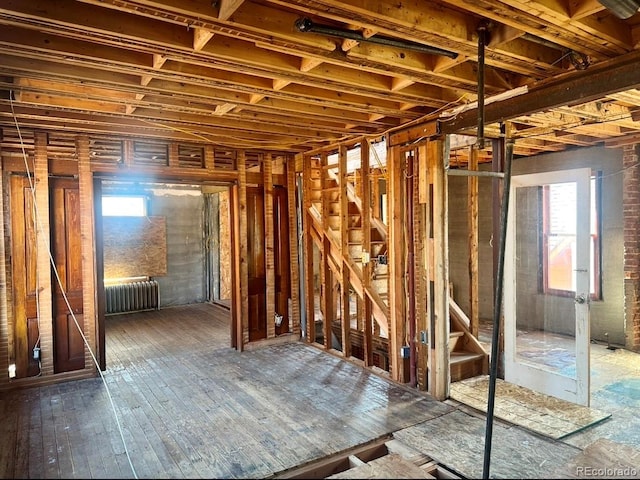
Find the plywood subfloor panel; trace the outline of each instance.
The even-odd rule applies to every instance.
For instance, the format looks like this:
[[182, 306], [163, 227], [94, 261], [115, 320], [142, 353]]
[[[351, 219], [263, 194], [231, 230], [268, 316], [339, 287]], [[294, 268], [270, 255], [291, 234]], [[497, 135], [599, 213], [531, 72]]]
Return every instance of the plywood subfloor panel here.
[[[392, 382], [358, 366], [303, 343], [278, 344], [240, 353], [229, 347], [229, 311], [207, 303], [111, 317], [107, 319], [107, 370], [104, 374], [136, 474], [140, 478], [262, 478], [388, 435], [392, 432], [453, 411], [453, 407], [434, 400], [424, 394]], [[0, 478], [129, 478], [133, 475], [104, 384], [98, 378], [5, 393], [0, 399], [2, 422], [0, 445]]]
[[[394, 433], [394, 438], [432, 458], [439, 463], [452, 469], [463, 478], [483, 478], [484, 443], [486, 420], [457, 410], [440, 417], [399, 431]], [[493, 432], [490, 478], [565, 478], [560, 474], [554, 477], [554, 472], [558, 465], [565, 465], [581, 451], [577, 448], [566, 444], [560, 441], [544, 438], [515, 426], [494, 423]]]
[[584, 449], [582, 453], [577, 456], [564, 467], [559, 469], [558, 473], [568, 478], [636, 478], [640, 478], [640, 449], [606, 439], [599, 439]]
[[[501, 379], [496, 379], [494, 416], [551, 438], [560, 439], [609, 418], [611, 414], [595, 409], [582, 406], [565, 401], [516, 385], [506, 382]], [[487, 407], [489, 376], [480, 376], [453, 383], [450, 387], [450, 398], [486, 413]]]

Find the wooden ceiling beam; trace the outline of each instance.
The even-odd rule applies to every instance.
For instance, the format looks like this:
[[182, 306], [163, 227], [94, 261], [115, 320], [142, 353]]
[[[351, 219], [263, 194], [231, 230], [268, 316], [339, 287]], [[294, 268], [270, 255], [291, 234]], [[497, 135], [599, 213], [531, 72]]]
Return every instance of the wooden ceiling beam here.
[[[345, 18], [352, 18], [365, 27], [377, 29], [383, 34], [445, 49], [470, 58], [477, 58], [477, 40], [476, 25], [469, 21], [469, 17], [457, 9], [448, 9], [434, 3], [415, 0], [403, 2], [400, 9], [397, 3], [391, 0], [382, 0], [377, 2], [375, 11], [363, 8], [361, 0], [271, 0], [271, 2], [279, 5], [292, 4], [301, 9], [339, 21]], [[498, 51], [491, 51], [491, 55], [487, 55], [486, 64], [509, 71], [515, 68], [526, 71], [531, 75], [536, 74], [534, 66], [540, 58], [545, 58], [543, 52], [547, 49], [541, 45], [531, 45], [532, 50], [538, 49], [537, 54], [526, 62]], [[531, 29], [530, 24], [520, 24], [512, 21], [512, 26], [526, 32]], [[457, 6], [467, 10], [473, 9], [471, 2], [463, 1], [464, 7]], [[556, 34], [561, 34], [560, 28]]]
[[[240, 90], [225, 86], [215, 89], [202, 83], [190, 85], [187, 91], [181, 78], [174, 79], [156, 78], [150, 87], [145, 88], [142, 95], [133, 80], [125, 75], [118, 75], [112, 71], [104, 71], [85, 68], [73, 68], [44, 61], [26, 60], [0, 55], [0, 59], [5, 67], [12, 67], [17, 77], [39, 79], [45, 82], [55, 80], [61, 84], [77, 85], [82, 88], [109, 88], [110, 98], [117, 98], [120, 91], [127, 95], [127, 99], [131, 102], [131, 96], [135, 92], [137, 101], [141, 99], [143, 94], [164, 95], [166, 101], [183, 98], [186, 103], [220, 101], [228, 103], [252, 105], [269, 94], [270, 100], [267, 107], [273, 109], [298, 112], [303, 111], [308, 114], [332, 112], [340, 117], [348, 117], [354, 112], [367, 113], [378, 112], [386, 116], [399, 117], [397, 102], [383, 101], [378, 105], [366, 96], [342, 95], [327, 90], [299, 88], [284, 95], [274, 95], [264, 89], [262, 94], [254, 93], [255, 89], [248, 88]], [[401, 117], [406, 120], [417, 118], [419, 113], [405, 112]], [[161, 74], [166, 77], [167, 69]], [[292, 105], [298, 106], [292, 109]]]
[[[606, 62], [591, 70], [581, 71], [558, 80], [549, 85], [542, 85], [538, 87], [531, 87], [526, 94], [485, 105], [485, 122], [490, 123], [507, 120], [566, 105], [574, 105], [597, 100], [609, 94], [640, 86], [640, 69], [636, 67], [640, 59], [640, 51], [619, 58], [615, 61]], [[443, 133], [454, 133], [459, 130], [473, 126], [477, 121], [477, 109], [463, 112], [453, 119], [439, 122], [439, 130]]]
[[[86, 65], [96, 66], [111, 72], [117, 71], [126, 72], [134, 71], [157, 78], [170, 78], [179, 81], [185, 81], [197, 84], [201, 79], [208, 83], [221, 81], [218, 86], [232, 89], [243, 89], [249, 93], [261, 88], [267, 90], [272, 87], [271, 80], [248, 76], [236, 72], [223, 74], [212, 68], [199, 68], [193, 65], [171, 65], [156, 72], [148, 67], [149, 63], [153, 61], [153, 55], [123, 55], [120, 60], [112, 47], [96, 46], [96, 53], [105, 53], [103, 59], [95, 59], [89, 58], [89, 48], [73, 49], [73, 41], [45, 34], [39, 34], [33, 33], [34, 42], [50, 46], [48, 48], [35, 50], [22, 47], [10, 47], [5, 50], [9, 53], [14, 54], [20, 53], [29, 58], [58, 58], [61, 64], [68, 65], [68, 58], [72, 56], [74, 60], [74, 64], [79, 66]], [[348, 87], [340, 88], [338, 83], [332, 79], [326, 86], [333, 92], [338, 91], [355, 93], [371, 97], [368, 101], [375, 103], [377, 98], [382, 101], [389, 98], [388, 85], [386, 81], [380, 86], [379, 93], [363, 91], [358, 91], [357, 83], [354, 79]], [[391, 100], [415, 102], [415, 98], [407, 98], [404, 93], [391, 96]], [[23, 62], [7, 57], [9, 62], [6, 66]], [[415, 92], [424, 99], [426, 92]], [[310, 86], [314, 84], [310, 80], [303, 83]], [[0, 42], [1, 42], [4, 29], [0, 29]], [[52, 67], [54, 72], [60, 71], [60, 67]], [[436, 95], [441, 96], [441, 89], [437, 89]], [[298, 69], [296, 79], [301, 80]], [[167, 60], [167, 55], [157, 56]], [[112, 64], [105, 60], [112, 59]], [[321, 78], [315, 85], [321, 83]], [[4, 50], [0, 44], [0, 51]], [[237, 88], [233, 84], [237, 84]]]
[[228, 20], [231, 16], [244, 2], [244, 0], [219, 0], [219, 5], [220, 5], [218, 17], [221, 20]]
[[[309, 136], [297, 137], [293, 135], [264, 135], [259, 132], [255, 132], [256, 145], [250, 145], [245, 141], [234, 136], [236, 132], [233, 128], [227, 128], [223, 126], [211, 128], [204, 126], [192, 126], [180, 123], [167, 121], [161, 122], [150, 122], [135, 117], [125, 118], [116, 123], [112, 123], [112, 117], [98, 114], [86, 114], [70, 112], [65, 112], [65, 118], [53, 116], [51, 111], [44, 111], [38, 108], [22, 107], [14, 107], [13, 112], [7, 102], [0, 101], [0, 119], [5, 118], [12, 121], [14, 112], [20, 125], [25, 128], [47, 129], [59, 131], [82, 132], [135, 136], [143, 138], [154, 137], [187, 141], [218, 143], [224, 145], [234, 145], [238, 148], [246, 148], [260, 146], [267, 148], [282, 148], [289, 149], [292, 145], [321, 143], [330, 137], [320, 136]], [[340, 136], [334, 136], [336, 141]]]
[[[476, 90], [477, 75], [473, 74], [474, 66], [468, 63], [467, 68], [456, 70], [462, 74], [457, 77], [444, 69], [436, 72], [429, 66], [434, 62], [424, 54], [406, 51], [402, 52], [389, 50], [379, 46], [362, 43], [352, 49], [345, 55], [324, 54], [320, 55], [306, 54], [305, 58], [317, 60], [319, 64], [324, 63], [342, 67], [347, 66], [365, 72], [376, 74], [389, 75], [389, 70], [393, 67], [393, 74], [412, 78], [417, 83], [424, 83], [432, 85], [446, 86], [471, 92]], [[284, 49], [275, 45], [261, 42], [256, 45], [262, 48], [288, 54], [290, 49]], [[490, 72], [487, 77], [487, 91], [498, 91], [498, 87], [493, 81], [496, 77]], [[523, 77], [512, 73], [515, 82], [523, 82]], [[504, 88], [502, 81], [499, 86]]]
[[[73, 105], [74, 100], [77, 107], [82, 109], [85, 101], [119, 105], [122, 109], [124, 104], [136, 107], [153, 106], [161, 110], [189, 111], [193, 113], [207, 114], [213, 107], [216, 115], [224, 114], [237, 107], [237, 103], [221, 103], [211, 107], [212, 98], [203, 91], [200, 98], [190, 97], [189, 99], [168, 93], [162, 96], [154, 92], [145, 96], [145, 104], [140, 103], [141, 95], [134, 100], [131, 94], [102, 88], [92, 94], [86, 81], [77, 85], [83, 92], [74, 91], [74, 84], [55, 83], [39, 80], [21, 79], [16, 86], [22, 91], [42, 99], [49, 99], [52, 105], [58, 105], [51, 97], [57, 94], [67, 98], [64, 102]], [[345, 122], [353, 122], [364, 125], [370, 122], [371, 108], [362, 108], [359, 112], [347, 108], [337, 109], [323, 105], [313, 106], [304, 102], [286, 101], [275, 99], [271, 99], [257, 106], [244, 109], [248, 115], [291, 115], [290, 121], [297, 124], [305, 124], [305, 118], [341, 125]], [[379, 117], [399, 118], [398, 112], [394, 111]], [[403, 122], [418, 116], [409, 112], [401, 118]], [[242, 105], [250, 105], [250, 99], [245, 99]], [[175, 91], [179, 92], [181, 86], [175, 85]], [[133, 114], [136, 108], [126, 111]], [[400, 120], [387, 124], [396, 125]], [[227, 97], [232, 101], [238, 97]], [[104, 110], [93, 106], [96, 111]], [[111, 111], [118, 111], [116, 106]], [[0, 82], [0, 89], [4, 83]], [[371, 123], [370, 127], [376, 127]]]
[[[472, 12], [480, 17], [492, 20], [500, 24], [508, 25], [537, 37], [557, 44], [562, 47], [602, 59], [610, 55], [619, 55], [628, 51], [631, 45], [623, 46], [624, 40], [606, 43], [584, 31], [579, 18], [572, 19], [567, 9], [563, 10], [558, 6], [563, 2], [547, 2], [555, 13], [551, 15], [548, 10], [542, 9], [540, 2], [489, 0], [476, 0], [469, 2], [462, 0], [444, 0], [447, 4], [457, 7], [463, 6], [465, 10]], [[621, 32], [629, 31], [626, 26], [621, 25]], [[627, 34], [622, 32], [622, 38], [627, 38]]]
[[203, 28], [195, 27], [193, 30], [193, 49], [196, 51], [200, 51], [207, 43], [213, 37], [214, 33], [209, 30]]

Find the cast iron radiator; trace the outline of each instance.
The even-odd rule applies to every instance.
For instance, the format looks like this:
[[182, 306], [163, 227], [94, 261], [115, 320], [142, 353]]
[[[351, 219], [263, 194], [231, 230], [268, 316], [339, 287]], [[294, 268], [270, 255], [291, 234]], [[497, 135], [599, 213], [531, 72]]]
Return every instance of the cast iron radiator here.
[[159, 289], [158, 282], [153, 279], [148, 281], [142, 281], [109, 285], [105, 286], [106, 306], [106, 314], [111, 314], [159, 309]]

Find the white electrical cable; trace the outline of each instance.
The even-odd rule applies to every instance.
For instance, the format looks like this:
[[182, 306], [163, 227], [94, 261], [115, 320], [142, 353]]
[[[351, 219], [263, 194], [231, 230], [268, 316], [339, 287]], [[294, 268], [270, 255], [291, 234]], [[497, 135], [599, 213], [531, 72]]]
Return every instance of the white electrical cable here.
[[[90, 346], [86, 337], [83, 332], [71, 307], [67, 296], [61, 281], [51, 250], [49, 249], [48, 254], [54, 273], [69, 312], [91, 356], [104, 385], [109, 399], [117, 426], [129, 464], [134, 478], [138, 478], [129, 453], [112, 396], [105, 378], [101, 370], [96, 357]], [[21, 147], [33, 198], [34, 216], [36, 239], [39, 232], [41, 234], [41, 224], [35, 196], [35, 189], [28, 166], [28, 162], [17, 118], [14, 111], [13, 100], [13, 91], [11, 91], [9, 96], [11, 109], [18, 135]], [[39, 305], [37, 305], [38, 324], [40, 317]], [[36, 302], [38, 293], [36, 287]]]

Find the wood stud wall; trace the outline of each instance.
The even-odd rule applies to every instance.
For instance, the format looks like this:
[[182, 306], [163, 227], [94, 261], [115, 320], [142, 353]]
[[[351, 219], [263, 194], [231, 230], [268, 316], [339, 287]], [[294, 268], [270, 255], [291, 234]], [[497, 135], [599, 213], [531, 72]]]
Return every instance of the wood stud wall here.
[[[371, 254], [372, 250], [371, 239], [371, 223], [372, 211], [371, 207], [372, 199], [376, 199], [379, 197], [372, 197], [371, 188], [372, 182], [377, 183], [377, 178], [372, 178], [369, 176], [370, 168], [370, 144], [368, 140], [364, 139], [361, 145], [361, 160], [360, 171], [361, 179], [360, 183], [361, 187], [360, 191], [362, 202], [362, 219], [363, 241], [363, 250]], [[372, 300], [369, 295], [364, 294], [362, 301], [362, 310], [361, 315], [358, 315], [358, 324], [362, 325], [363, 337], [363, 358], [365, 366], [370, 367], [374, 365], [373, 360], [373, 348], [372, 337], [373, 319]], [[371, 289], [372, 265], [372, 259], [368, 262], [364, 263], [363, 268], [363, 289], [365, 292]]]
[[[469, 231], [469, 240], [468, 244], [469, 252], [469, 290], [470, 308], [469, 315], [471, 332], [477, 339], [479, 331], [479, 296], [478, 259], [479, 232], [478, 219], [479, 202], [478, 198], [479, 190], [477, 176], [470, 175], [467, 180], [468, 227]], [[473, 171], [478, 171], [478, 148], [471, 147], [469, 155], [468, 170]]]
[[264, 204], [265, 245], [266, 285], [266, 310], [267, 338], [275, 338], [275, 274], [274, 245], [273, 202], [273, 162], [271, 154], [267, 154], [262, 163], [263, 172]]
[[448, 346], [450, 327], [449, 311], [448, 244], [447, 177], [445, 171], [445, 159], [448, 159], [447, 141], [443, 140], [430, 141], [429, 164], [429, 172], [433, 185], [432, 223], [433, 235], [433, 273], [434, 293], [432, 301], [434, 322], [433, 327], [433, 341], [431, 345], [430, 368], [430, 384], [429, 391], [436, 399], [443, 400], [449, 397], [449, 381], [450, 375]]
[[[38, 235], [37, 270], [39, 274], [39, 306], [40, 320], [40, 342], [42, 363], [41, 376], [9, 380], [8, 376], [0, 376], [0, 390], [17, 385], [35, 385], [53, 383], [58, 378], [83, 378], [96, 375], [96, 370], [93, 355], [97, 355], [97, 324], [98, 320], [94, 217], [94, 176], [98, 173], [113, 177], [138, 178], [152, 177], [162, 181], [209, 181], [230, 183], [231, 187], [231, 208], [235, 212], [232, 236], [235, 263], [231, 266], [235, 287], [232, 292], [233, 313], [234, 323], [231, 334], [231, 344], [242, 350], [248, 345], [248, 299], [246, 254], [247, 250], [247, 219], [246, 186], [249, 181], [264, 183], [267, 236], [265, 243], [267, 254], [268, 276], [266, 288], [273, 291], [275, 285], [274, 272], [274, 235], [271, 217], [273, 210], [273, 187], [276, 183], [286, 185], [288, 190], [290, 259], [292, 285], [291, 292], [292, 334], [300, 335], [300, 315], [298, 281], [298, 251], [295, 182], [295, 170], [292, 158], [265, 153], [262, 164], [263, 170], [261, 177], [245, 168], [247, 158], [244, 151], [237, 151], [236, 169], [230, 169], [227, 161], [220, 172], [216, 167], [213, 146], [208, 145], [203, 148], [204, 156], [200, 170], [192, 166], [186, 167], [178, 162], [179, 144], [168, 143], [169, 160], [164, 168], [153, 166], [143, 167], [134, 165], [133, 140], [122, 140], [122, 157], [120, 165], [114, 161], [105, 162], [91, 155], [91, 138], [86, 135], [69, 135], [62, 146], [48, 144], [51, 134], [40, 131], [33, 133], [32, 155], [29, 168], [35, 176], [36, 194], [35, 200], [40, 218]], [[84, 333], [91, 350], [85, 349], [85, 369], [78, 371], [54, 374], [52, 316], [52, 279], [50, 274], [49, 241], [49, 174], [75, 175], [78, 180], [80, 200], [83, 293]], [[4, 287], [0, 296], [0, 369], [8, 372], [10, 340], [13, 330], [9, 317], [12, 312], [10, 290]], [[2, 285], [11, 280], [8, 276], [6, 258], [8, 254], [3, 222], [0, 232], [2, 239], [0, 245], [3, 267], [0, 278]], [[275, 338], [274, 295], [269, 295], [267, 307], [271, 314], [268, 319], [268, 338]], [[3, 151], [4, 164], [16, 171], [24, 171], [24, 161]], [[284, 160], [286, 175], [273, 175], [273, 162]], [[65, 153], [60, 159], [56, 153], [61, 147]], [[0, 207], [4, 206], [5, 195], [3, 190]], [[3, 209], [7, 219], [10, 212]]]
[[[5, 179], [4, 170], [0, 161], [0, 211], [3, 215], [3, 219], [0, 222], [0, 372], [8, 372], [9, 362], [9, 321], [11, 309], [7, 301], [10, 297], [11, 283], [10, 281], [11, 277], [7, 274], [8, 256], [5, 233], [5, 222], [9, 217], [5, 208], [5, 203], [7, 208], [9, 202], [5, 202]], [[0, 389], [3, 382], [8, 381], [8, 377], [2, 375], [0, 378]], [[0, 146], [0, 157], [1, 159], [2, 150]]]
[[301, 329], [299, 288], [298, 288], [300, 280], [299, 271], [299, 243], [296, 195], [296, 172], [292, 158], [285, 164], [286, 172], [287, 189], [288, 199], [288, 215], [290, 235], [289, 241], [290, 255], [289, 261], [290, 265], [291, 293], [292, 333], [294, 337], [299, 338], [301, 334]]
[[417, 340], [416, 338], [417, 362], [416, 374], [418, 388], [422, 390], [428, 390], [428, 368], [429, 346], [428, 337], [429, 327], [428, 316], [431, 309], [430, 303], [429, 250], [430, 243], [428, 242], [429, 226], [427, 213], [430, 203], [427, 190], [428, 186], [427, 170], [428, 154], [427, 145], [423, 144], [417, 147], [417, 154], [413, 157], [417, 165], [414, 169], [414, 233], [413, 240], [415, 247], [414, 263], [416, 282], [415, 298], [417, 315], [416, 322]]
[[351, 357], [351, 340], [350, 336], [351, 328], [350, 297], [350, 267], [349, 263], [352, 261], [349, 246], [349, 233], [350, 223], [349, 206], [347, 188], [348, 183], [347, 172], [347, 146], [341, 145], [339, 149], [339, 196], [340, 228], [341, 248], [343, 255], [343, 260], [341, 264], [341, 297], [340, 301], [341, 305], [341, 328], [342, 354], [347, 358]]
[[[418, 388], [430, 391], [437, 399], [447, 398], [450, 374], [448, 344], [449, 334], [447, 234], [447, 184], [445, 172], [446, 143], [443, 139], [423, 140], [409, 149], [398, 145], [389, 147], [386, 168], [388, 275], [387, 293], [388, 303], [384, 309], [377, 302], [382, 292], [372, 287], [371, 280], [376, 258], [358, 265], [361, 259], [352, 257], [349, 230], [363, 228], [362, 252], [372, 252], [371, 219], [382, 218], [378, 206], [380, 168], [371, 168], [368, 139], [360, 139], [359, 143], [339, 144], [302, 155], [301, 166], [304, 185], [304, 202], [305, 287], [309, 293], [313, 288], [314, 263], [312, 258], [314, 242], [320, 251], [321, 264], [317, 266], [323, 286], [320, 297], [324, 326], [324, 349], [331, 350], [330, 325], [340, 320], [342, 355], [350, 358], [355, 333], [362, 337], [363, 365], [373, 366], [374, 346], [380, 344], [381, 323], [373, 317], [384, 310], [389, 376], [395, 381], [406, 384], [409, 380], [409, 360], [402, 357], [402, 347], [409, 345], [407, 315], [409, 298], [416, 303], [416, 368]], [[347, 308], [348, 298], [344, 293], [340, 298], [343, 308], [338, 317], [334, 316], [336, 303], [333, 286], [334, 275], [339, 275], [338, 282], [343, 293], [351, 286], [358, 295], [357, 320], [353, 325]], [[412, 236], [407, 237], [406, 198], [406, 161], [414, 161], [414, 229]], [[348, 184], [350, 176], [361, 199], [361, 224], [351, 224], [348, 199]], [[406, 254], [408, 242], [414, 243], [415, 292], [407, 290], [407, 266]], [[360, 169], [347, 173], [347, 149], [360, 145]], [[306, 313], [309, 342], [314, 343], [314, 303], [307, 292]], [[338, 151], [338, 197], [327, 172], [330, 168], [328, 157]], [[340, 220], [338, 233], [332, 232], [329, 214], [336, 199], [339, 204]], [[314, 201], [314, 187], [318, 170], [322, 187], [321, 200]], [[321, 211], [321, 220], [315, 220], [311, 208]], [[321, 168], [313, 169], [314, 161], [320, 162]]]
[[[437, 398], [446, 398], [448, 390], [448, 299], [446, 223], [446, 176], [443, 169], [447, 143], [442, 140], [423, 141], [410, 152], [417, 172], [414, 178], [414, 235], [407, 239], [404, 214], [406, 161], [409, 151], [397, 145], [390, 148], [385, 172], [371, 163], [368, 139], [359, 139], [361, 150], [360, 167], [353, 188], [347, 169], [347, 150], [357, 144], [332, 146], [321, 151], [298, 155], [294, 161], [301, 169], [303, 185], [303, 220], [304, 278], [299, 277], [296, 205], [296, 172], [291, 158], [286, 164], [286, 175], [281, 179], [288, 187], [290, 260], [292, 281], [291, 304], [293, 338], [300, 334], [300, 300], [297, 285], [301, 280], [305, 287], [306, 338], [310, 343], [315, 341], [314, 260], [314, 242], [320, 253], [322, 290], [320, 307], [324, 318], [323, 332], [325, 349], [334, 350], [332, 323], [341, 318], [340, 336], [341, 354], [351, 359], [355, 332], [361, 338], [362, 364], [372, 368], [381, 333], [388, 335], [388, 369], [392, 380], [407, 383], [407, 360], [402, 358], [401, 348], [407, 344], [406, 246], [409, 240], [415, 245], [416, 296], [417, 308], [416, 331], [418, 388], [429, 390]], [[234, 264], [231, 272], [236, 282], [232, 297], [235, 326], [231, 344], [242, 350], [249, 344], [248, 317], [247, 212], [246, 184], [256, 180], [264, 185], [267, 264], [266, 290], [274, 290], [274, 233], [271, 218], [273, 210], [274, 156], [268, 152], [262, 159], [262, 173], [247, 172], [245, 151], [237, 151], [237, 170], [225, 170], [221, 177], [207, 172], [215, 167], [212, 147], [204, 149], [203, 172], [192, 174], [189, 179], [213, 178], [217, 181], [233, 180], [231, 203], [234, 214], [233, 237]], [[362, 251], [371, 254], [373, 248], [371, 234], [372, 219], [381, 219], [378, 179], [386, 178], [388, 237], [388, 292], [376, 291], [371, 281], [376, 259], [362, 263], [350, 253], [350, 189], [354, 188], [361, 198]], [[123, 167], [92, 164], [88, 136], [80, 136], [75, 139], [81, 201], [83, 257], [93, 257], [95, 237], [93, 227], [93, 177], [98, 172], [138, 171], [133, 163], [133, 141], [123, 141]], [[36, 200], [41, 215], [48, 215], [48, 188], [47, 135], [39, 131], [34, 137], [34, 167], [39, 186]], [[312, 184], [322, 183], [321, 210], [326, 213], [337, 206], [340, 220], [337, 240], [330, 236], [330, 221], [327, 214], [318, 223], [310, 213]], [[95, 293], [87, 293], [83, 302], [88, 342], [95, 349]], [[168, 166], [160, 177], [168, 180], [183, 173], [184, 167], [175, 164], [178, 147], [170, 144]], [[267, 295], [267, 341], [275, 337], [274, 295]], [[83, 271], [86, 292], [95, 292], [95, 263], [84, 262]], [[39, 271], [49, 271], [47, 232], [40, 240]], [[41, 325], [41, 345], [44, 353], [53, 348], [51, 325]], [[51, 316], [51, 283], [43, 289], [40, 300], [43, 314]], [[337, 187], [329, 177], [329, 154], [338, 151]], [[52, 356], [43, 354], [43, 376], [53, 376]], [[357, 293], [356, 328], [351, 328], [351, 292]], [[93, 371], [93, 363], [88, 356], [85, 370]], [[319, 162], [319, 169], [312, 169], [312, 165]]]
[[389, 354], [392, 367], [391, 374], [392, 379], [403, 384], [408, 380], [405, 375], [404, 360], [401, 356], [401, 348], [406, 345], [406, 289], [405, 280], [406, 264], [405, 257], [406, 247], [404, 218], [405, 204], [404, 194], [405, 174], [405, 155], [398, 145], [390, 148], [387, 164], [389, 179], [387, 186], [389, 230], [388, 229], [389, 257]]

